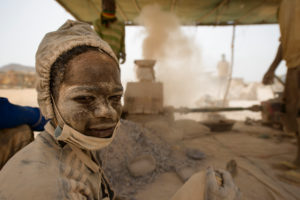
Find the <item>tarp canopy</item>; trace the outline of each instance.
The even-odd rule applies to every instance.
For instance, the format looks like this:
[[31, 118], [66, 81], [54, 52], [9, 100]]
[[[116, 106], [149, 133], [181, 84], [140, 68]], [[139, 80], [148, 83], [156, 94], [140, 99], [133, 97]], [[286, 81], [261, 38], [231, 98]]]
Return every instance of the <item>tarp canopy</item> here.
[[[238, 25], [261, 24], [272, 24], [277, 23], [277, 16], [280, 0], [116, 0], [117, 10], [117, 17], [125, 22], [126, 25], [135, 25], [135, 19], [139, 14], [144, 6], [153, 4], [157, 4], [161, 5], [162, 9], [175, 13], [183, 25], [230, 25], [234, 24]], [[101, 0], [55, 0], [61, 5], [78, 20], [90, 23], [100, 16], [101, 8]]]

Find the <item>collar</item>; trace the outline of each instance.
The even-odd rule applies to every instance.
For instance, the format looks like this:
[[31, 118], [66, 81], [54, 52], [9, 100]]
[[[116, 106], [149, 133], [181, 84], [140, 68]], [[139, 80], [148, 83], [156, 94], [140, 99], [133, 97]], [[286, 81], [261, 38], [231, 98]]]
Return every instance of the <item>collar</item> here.
[[45, 131], [51, 135], [51, 136], [56, 137], [54, 135], [55, 129], [53, 125], [52, 125], [50, 120], [49, 120], [44, 127]]
[[[90, 169], [95, 173], [99, 172], [100, 168], [100, 167], [97, 163], [92, 160], [92, 156], [91, 152], [87, 151], [84, 151], [76, 146], [72, 144], [67, 143], [65, 146], [69, 146], [75, 153], [82, 162]], [[55, 127], [50, 123], [52, 122], [48, 121], [44, 128], [46, 131], [48, 133], [54, 138], [57, 143], [58, 143], [55, 136]]]

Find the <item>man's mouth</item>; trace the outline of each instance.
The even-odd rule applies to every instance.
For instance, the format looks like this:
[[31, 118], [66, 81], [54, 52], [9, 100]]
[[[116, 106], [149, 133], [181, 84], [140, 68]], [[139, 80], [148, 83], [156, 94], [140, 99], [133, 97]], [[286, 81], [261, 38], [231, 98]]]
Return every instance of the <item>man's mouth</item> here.
[[109, 125], [99, 125], [91, 126], [87, 129], [86, 134], [87, 136], [91, 136], [101, 138], [110, 138], [112, 135], [114, 131], [116, 124], [111, 125], [111, 124]]

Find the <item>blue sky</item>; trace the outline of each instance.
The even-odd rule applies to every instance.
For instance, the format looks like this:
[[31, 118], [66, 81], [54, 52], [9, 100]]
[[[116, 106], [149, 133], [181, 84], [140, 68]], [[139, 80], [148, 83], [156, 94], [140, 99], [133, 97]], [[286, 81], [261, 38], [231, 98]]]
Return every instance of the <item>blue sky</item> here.
[[[19, 63], [25, 65], [34, 66], [35, 60], [35, 53], [39, 44], [45, 33], [55, 30], [68, 19], [74, 18], [68, 13], [54, 0], [28, 0], [24, 1], [16, 0], [2, 0], [0, 8], [0, 22], [1, 26], [0, 49], [0, 66], [11, 63]], [[260, 25], [256, 26], [239, 26], [236, 30], [235, 52], [234, 69], [233, 76], [243, 78], [247, 81], [260, 81], [264, 73], [272, 62], [279, 44], [279, 29], [278, 25]], [[208, 71], [215, 71], [217, 63], [222, 53], [226, 53], [228, 60], [230, 57], [231, 48], [232, 27], [214, 27], [190, 27], [184, 28], [184, 32], [196, 42], [201, 49], [201, 66]], [[142, 58], [141, 46], [144, 36], [140, 27], [128, 27], [126, 30], [126, 40], [127, 62], [122, 67], [122, 80], [130, 80], [134, 79], [133, 70], [133, 60]], [[285, 64], [283, 61], [277, 71], [277, 74], [285, 73]]]

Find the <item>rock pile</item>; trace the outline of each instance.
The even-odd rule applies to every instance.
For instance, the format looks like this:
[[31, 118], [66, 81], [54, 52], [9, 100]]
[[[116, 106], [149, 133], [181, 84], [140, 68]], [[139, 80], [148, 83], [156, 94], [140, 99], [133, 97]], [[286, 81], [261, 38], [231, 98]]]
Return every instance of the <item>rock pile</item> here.
[[[183, 182], [189, 178], [196, 170], [196, 167], [202, 162], [199, 156], [204, 159], [203, 153], [185, 149], [175, 143], [167, 141], [159, 135], [153, 130], [145, 128], [141, 125], [130, 121], [122, 120], [121, 125], [116, 137], [110, 146], [100, 151], [99, 154], [103, 163], [105, 173], [118, 195], [127, 199], [134, 199], [134, 195], [137, 190], [150, 183], [159, 175], [165, 172], [176, 172]], [[164, 131], [159, 134], [163, 135]]]

